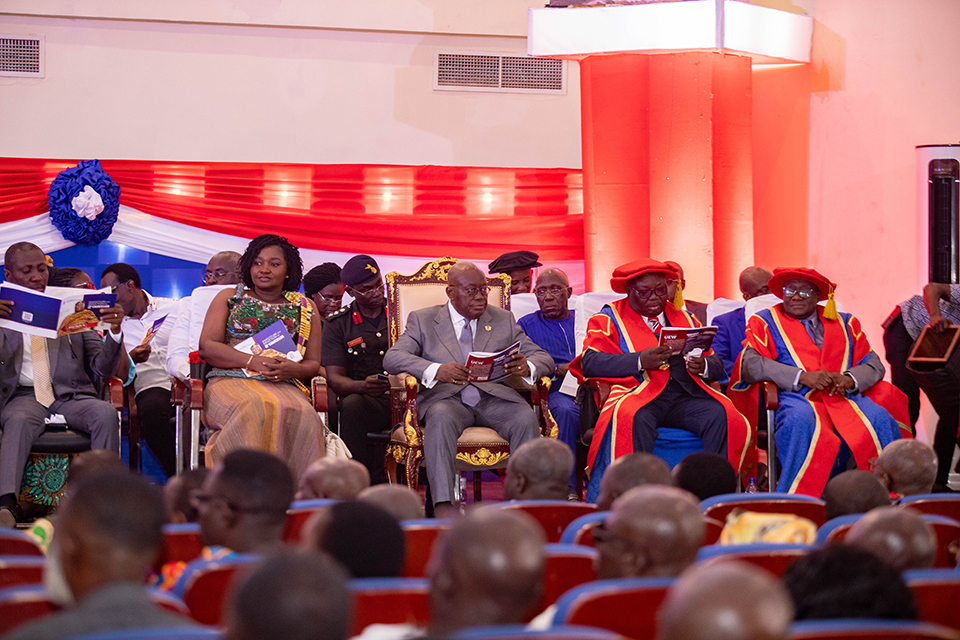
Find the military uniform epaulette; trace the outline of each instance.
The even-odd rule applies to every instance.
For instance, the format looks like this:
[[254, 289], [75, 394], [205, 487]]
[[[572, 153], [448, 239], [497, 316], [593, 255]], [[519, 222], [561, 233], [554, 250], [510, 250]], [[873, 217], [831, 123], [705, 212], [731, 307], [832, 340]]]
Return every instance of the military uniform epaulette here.
[[345, 313], [351, 309], [351, 305], [347, 305], [341, 307], [327, 316], [326, 321], [329, 321]]

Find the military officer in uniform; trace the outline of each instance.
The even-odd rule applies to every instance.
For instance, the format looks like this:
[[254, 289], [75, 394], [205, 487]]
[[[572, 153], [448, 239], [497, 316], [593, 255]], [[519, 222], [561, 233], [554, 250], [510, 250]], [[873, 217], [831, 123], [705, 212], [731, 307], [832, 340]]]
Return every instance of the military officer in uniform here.
[[354, 298], [353, 302], [326, 317], [322, 338], [321, 365], [325, 368], [328, 385], [335, 391], [339, 399], [339, 421], [340, 435], [355, 458], [367, 467], [374, 483], [384, 481], [383, 464], [372, 451], [367, 450], [367, 433], [387, 431], [390, 427], [389, 383], [384, 374], [383, 359], [388, 347], [388, 335], [384, 285], [380, 268], [372, 257], [358, 254], [346, 262], [341, 272], [341, 280], [347, 292]]

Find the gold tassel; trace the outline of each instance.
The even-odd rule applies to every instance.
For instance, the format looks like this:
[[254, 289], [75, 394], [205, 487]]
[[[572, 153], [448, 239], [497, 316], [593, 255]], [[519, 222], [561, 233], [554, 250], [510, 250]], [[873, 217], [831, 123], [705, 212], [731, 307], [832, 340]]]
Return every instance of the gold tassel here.
[[54, 265], [53, 258], [49, 255], [45, 255], [45, 262], [48, 268], [49, 267], [53, 267]]
[[682, 294], [682, 283], [678, 280], [675, 296], [673, 302], [674, 306], [677, 311], [682, 310], [684, 304], [684, 300]]
[[834, 294], [832, 290], [828, 294], [828, 299], [824, 309], [823, 318], [829, 320], [836, 320], [838, 317], [836, 306], [834, 299]]

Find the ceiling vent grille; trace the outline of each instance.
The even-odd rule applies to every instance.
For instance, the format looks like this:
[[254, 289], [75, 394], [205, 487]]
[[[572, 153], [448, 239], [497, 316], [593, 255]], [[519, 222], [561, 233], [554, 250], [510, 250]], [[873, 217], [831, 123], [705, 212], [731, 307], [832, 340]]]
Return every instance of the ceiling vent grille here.
[[517, 55], [501, 54], [482, 52], [454, 52], [436, 51], [435, 58], [434, 90], [565, 94], [566, 90], [566, 68], [563, 60]]
[[43, 36], [0, 35], [0, 76], [7, 77], [33, 77], [40, 78], [44, 77], [43, 43]]

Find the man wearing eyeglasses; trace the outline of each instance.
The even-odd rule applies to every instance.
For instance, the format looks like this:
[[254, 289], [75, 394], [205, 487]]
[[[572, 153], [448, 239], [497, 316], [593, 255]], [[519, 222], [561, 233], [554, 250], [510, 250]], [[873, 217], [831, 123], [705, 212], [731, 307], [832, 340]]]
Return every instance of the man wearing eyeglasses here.
[[[410, 312], [403, 333], [384, 358], [384, 365], [389, 373], [406, 372], [418, 378], [420, 385], [418, 401], [419, 417], [425, 421], [425, 466], [438, 516], [449, 509], [453, 499], [457, 439], [466, 428], [475, 425], [493, 428], [510, 443], [511, 451], [538, 435], [537, 419], [531, 406], [517, 391], [507, 384], [511, 378], [524, 380], [531, 385], [538, 376], [551, 375], [555, 369], [553, 359], [520, 330], [511, 312], [487, 305], [488, 289], [483, 271], [471, 263], [459, 261], [449, 269], [447, 290], [448, 303]], [[520, 340], [520, 350], [506, 366], [508, 377], [497, 381], [469, 382], [470, 372], [464, 365], [470, 351], [495, 352], [506, 348]]]
[[[837, 285], [812, 268], [776, 268], [768, 289], [784, 302], [753, 315], [748, 321], [744, 349], [733, 371], [729, 393], [748, 416], [757, 406], [754, 384], [769, 380], [779, 387], [779, 407], [775, 416], [776, 443], [782, 470], [776, 490], [820, 497], [829, 478], [845, 470], [852, 454], [858, 468], [867, 470], [886, 444], [910, 435], [906, 396], [883, 379], [884, 367], [870, 346], [858, 320], [848, 313], [838, 313], [832, 297]], [[818, 305], [820, 299], [827, 299], [825, 308]]]
[[[575, 311], [568, 309], [568, 301], [573, 292], [567, 277], [561, 270], [549, 268], [539, 274], [534, 291], [540, 310], [520, 318], [517, 323], [531, 339], [552, 357], [556, 366], [552, 376], [552, 382], [548, 398], [550, 412], [558, 426], [558, 439], [570, 447], [576, 456], [576, 442], [579, 431], [580, 409], [573, 397], [560, 391], [561, 383], [567, 372], [569, 364], [576, 356]], [[571, 494], [575, 485], [575, 474], [570, 481]]]
[[658, 346], [661, 327], [698, 327], [701, 323], [691, 314], [668, 303], [666, 278], [676, 273], [666, 263], [644, 258], [614, 269], [611, 286], [614, 291], [627, 294], [627, 298], [607, 305], [589, 320], [582, 354], [570, 364], [570, 369], [579, 379], [590, 378], [605, 380], [611, 384], [611, 393], [601, 409], [588, 456], [588, 467], [592, 469], [586, 500], [596, 501], [603, 472], [612, 461], [635, 451], [653, 452], [660, 427], [678, 428], [691, 432], [701, 439], [705, 451], [727, 456], [734, 468], [741, 472], [749, 461], [748, 446], [754, 442], [754, 431], [727, 398], [709, 386], [708, 381], [719, 379], [723, 374], [722, 361], [711, 352], [698, 356], [673, 355], [670, 346]]
[[367, 466], [373, 485], [384, 481], [383, 463], [367, 445], [367, 434], [387, 431], [390, 427], [389, 381], [384, 376], [384, 356], [388, 347], [388, 334], [384, 286], [381, 271], [376, 261], [368, 255], [357, 255], [347, 261], [341, 270], [340, 279], [353, 302], [328, 315], [324, 324], [322, 338], [321, 364], [325, 371], [329, 387], [337, 394], [339, 407], [339, 434], [355, 459]]

